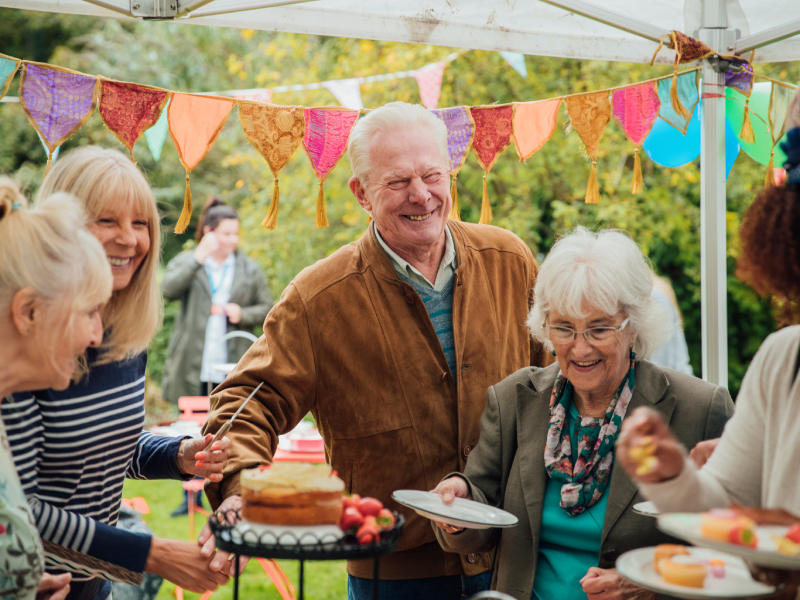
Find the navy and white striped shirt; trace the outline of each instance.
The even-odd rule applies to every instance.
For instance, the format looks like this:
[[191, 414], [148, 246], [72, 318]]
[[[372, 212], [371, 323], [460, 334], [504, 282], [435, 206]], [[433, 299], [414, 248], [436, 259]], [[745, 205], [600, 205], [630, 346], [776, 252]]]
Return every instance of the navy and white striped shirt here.
[[[15, 394], [12, 400], [0, 406], [22, 486], [32, 510], [41, 537], [54, 543], [138, 572], [144, 570], [151, 543], [150, 536], [123, 531], [116, 528], [125, 476], [136, 479], [191, 479], [177, 469], [176, 457], [182, 438], [167, 438], [143, 431], [146, 352], [133, 359], [91, 367], [89, 376], [63, 391], [47, 390]], [[53, 572], [65, 566], [52, 557], [47, 558], [47, 571]], [[96, 357], [96, 351], [89, 350], [90, 361]]]

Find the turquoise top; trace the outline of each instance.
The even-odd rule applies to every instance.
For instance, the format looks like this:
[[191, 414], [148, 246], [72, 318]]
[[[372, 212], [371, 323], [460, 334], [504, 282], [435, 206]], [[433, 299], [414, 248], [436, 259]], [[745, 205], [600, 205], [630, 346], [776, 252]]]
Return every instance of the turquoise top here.
[[[598, 565], [602, 533], [608, 497], [608, 489], [599, 501], [578, 516], [572, 517], [560, 506], [561, 483], [548, 477], [545, 493], [538, 552], [538, 561], [531, 600], [586, 600], [587, 596], [583, 591], [579, 581], [591, 567]], [[567, 427], [581, 417], [575, 405], [570, 403]], [[573, 464], [577, 457], [578, 444], [574, 426], [570, 430], [570, 439], [573, 452]]]

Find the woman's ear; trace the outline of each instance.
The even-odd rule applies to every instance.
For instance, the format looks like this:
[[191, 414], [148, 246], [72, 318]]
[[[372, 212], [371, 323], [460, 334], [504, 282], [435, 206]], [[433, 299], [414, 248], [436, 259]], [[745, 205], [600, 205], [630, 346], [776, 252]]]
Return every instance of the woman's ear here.
[[26, 336], [33, 332], [37, 324], [41, 319], [41, 308], [38, 295], [32, 288], [23, 288], [14, 295], [11, 305], [11, 313], [12, 321], [21, 336]]

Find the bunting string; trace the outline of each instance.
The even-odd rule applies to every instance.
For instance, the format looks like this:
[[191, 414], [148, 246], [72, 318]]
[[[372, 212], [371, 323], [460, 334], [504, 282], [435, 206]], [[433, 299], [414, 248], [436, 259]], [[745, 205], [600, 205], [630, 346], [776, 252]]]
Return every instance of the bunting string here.
[[[274, 176], [272, 200], [262, 226], [276, 228], [279, 205], [279, 174], [301, 144], [318, 180], [316, 227], [328, 227], [323, 183], [345, 152], [351, 131], [363, 109], [359, 85], [411, 76], [418, 81], [422, 103], [447, 126], [453, 208], [449, 217], [460, 220], [457, 177], [471, 149], [484, 172], [480, 222], [487, 225], [493, 219], [487, 177], [502, 152], [513, 142], [521, 161], [525, 161], [544, 146], [556, 130], [559, 108], [565, 102], [571, 125], [581, 140], [592, 163], [585, 202], [600, 202], [597, 168], [599, 142], [612, 116], [634, 146], [634, 194], [642, 187], [640, 149], [658, 119], [684, 135], [700, 98], [697, 89], [697, 67], [678, 72], [677, 66], [696, 54], [702, 55], [706, 49], [680, 33], [670, 40], [683, 46], [674, 73], [644, 81], [537, 101], [484, 106], [437, 108], [445, 66], [459, 56], [460, 52], [415, 70], [373, 76], [250, 90], [236, 90], [214, 94], [191, 94], [97, 77], [47, 64], [24, 61], [0, 54], [0, 98], [7, 91], [17, 70], [21, 73], [19, 103], [47, 149], [49, 165], [61, 144], [79, 130], [97, 108], [104, 123], [133, 156], [134, 144], [144, 135], [153, 158], [158, 161], [168, 132], [187, 175], [184, 205], [175, 230], [180, 234], [188, 227], [193, 212], [189, 175], [211, 150], [234, 106], [238, 106], [241, 125], [246, 136], [266, 161]], [[747, 105], [744, 109], [745, 119], [751, 114], [770, 125], [773, 156], [783, 131], [789, 92], [794, 86], [754, 73], [745, 60], [746, 69], [727, 78], [732, 88], [743, 91], [755, 76], [773, 83], [768, 115], [758, 115]], [[275, 93], [327, 88], [345, 108], [288, 106], [271, 104]], [[524, 77], [524, 56], [503, 56]], [[715, 91], [703, 96], [724, 97]]]

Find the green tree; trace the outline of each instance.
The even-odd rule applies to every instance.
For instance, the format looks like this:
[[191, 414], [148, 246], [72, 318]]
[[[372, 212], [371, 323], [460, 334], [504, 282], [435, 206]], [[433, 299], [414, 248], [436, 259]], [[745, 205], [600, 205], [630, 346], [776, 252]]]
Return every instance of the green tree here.
[[[590, 168], [576, 134], [566, 131], [567, 115], [561, 114], [558, 129], [546, 147], [522, 164], [511, 147], [503, 153], [487, 179], [496, 224], [517, 233], [541, 260], [556, 237], [574, 225], [626, 228], [651, 258], [658, 272], [672, 281], [680, 305], [695, 374], [700, 374], [700, 304], [699, 161], [678, 169], [661, 168], [643, 157], [645, 191], [635, 196], [630, 195], [633, 148], [615, 123], [608, 125], [597, 160], [603, 203], [587, 206], [583, 201]], [[64, 23], [64, 37], [47, 48], [52, 63], [90, 73], [187, 92], [202, 92], [314, 82], [413, 69], [445, 57], [453, 50], [432, 46], [148, 22], [124, 23], [116, 19], [83, 19], [78, 23]], [[218, 194], [238, 208], [243, 226], [242, 247], [263, 266], [276, 298], [299, 271], [362, 235], [368, 221], [347, 187], [350, 171], [346, 156], [325, 182], [330, 229], [314, 229], [317, 181], [301, 149], [281, 174], [281, 202], [277, 229], [270, 232], [259, 227], [271, 200], [273, 178], [264, 160], [244, 137], [234, 109], [213, 149], [190, 176], [196, 207], [210, 193]], [[540, 100], [565, 94], [606, 88], [668, 74], [669, 68], [632, 64], [536, 57], [526, 57], [529, 76], [524, 80], [495, 52], [465, 51], [446, 68], [439, 106], [470, 105]], [[737, 226], [763, 180], [764, 168], [742, 154], [737, 161], [728, 184], [728, 290], [730, 389], [735, 396], [748, 363], [763, 339], [775, 328], [769, 303], [732, 277], [738, 251]], [[135, 149], [135, 158], [150, 180], [164, 216], [165, 262], [190, 243], [191, 228], [181, 237], [170, 233], [183, 202], [185, 173], [169, 140], [159, 163], [154, 162], [142, 140]], [[0, 106], [0, 168], [34, 187], [41, 176], [45, 155], [17, 105]], [[463, 220], [478, 222], [483, 172], [471, 154], [457, 179]], [[419, 102], [418, 86], [411, 78], [361, 85], [365, 106], [375, 107], [394, 100]], [[92, 144], [123, 148], [95, 115], [63, 148]], [[274, 95], [274, 103], [312, 106], [337, 104], [329, 92], [322, 89]], [[786, 81], [800, 80], [798, 64], [758, 64], [757, 72]], [[0, 16], [13, 15], [18, 31], [44, 26], [30, 14], [5, 9]], [[168, 331], [163, 331], [150, 365], [160, 361]]]

